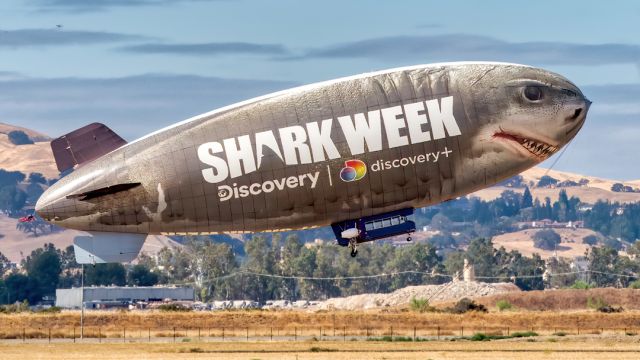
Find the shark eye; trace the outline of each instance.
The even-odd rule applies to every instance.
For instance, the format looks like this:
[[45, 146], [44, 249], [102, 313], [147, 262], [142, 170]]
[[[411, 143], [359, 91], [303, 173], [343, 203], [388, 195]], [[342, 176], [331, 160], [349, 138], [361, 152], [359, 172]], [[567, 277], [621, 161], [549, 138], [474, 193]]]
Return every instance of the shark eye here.
[[523, 91], [523, 95], [527, 100], [535, 102], [535, 101], [539, 101], [543, 98], [543, 94], [542, 89], [538, 86], [526, 86]]

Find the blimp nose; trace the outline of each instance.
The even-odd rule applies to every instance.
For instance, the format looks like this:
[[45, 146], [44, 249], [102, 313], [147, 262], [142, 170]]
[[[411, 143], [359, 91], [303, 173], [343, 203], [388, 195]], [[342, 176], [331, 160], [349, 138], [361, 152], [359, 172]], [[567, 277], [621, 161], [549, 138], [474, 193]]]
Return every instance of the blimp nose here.
[[39, 217], [47, 221], [53, 220], [53, 214], [54, 202], [46, 191], [37, 201], [35, 207], [35, 211]]
[[584, 120], [587, 112], [591, 104], [591, 101], [584, 97], [580, 97], [582, 98], [578, 101], [578, 105], [570, 109], [570, 112], [566, 119], [567, 122], [574, 122], [580, 120]]

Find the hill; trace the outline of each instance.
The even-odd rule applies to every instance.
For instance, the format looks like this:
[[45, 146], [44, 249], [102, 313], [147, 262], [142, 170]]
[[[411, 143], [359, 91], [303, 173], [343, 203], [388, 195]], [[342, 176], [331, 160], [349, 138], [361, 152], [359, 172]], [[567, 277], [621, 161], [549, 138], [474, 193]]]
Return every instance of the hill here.
[[[28, 174], [34, 172], [42, 173], [47, 178], [57, 178], [59, 174], [54, 160], [52, 151], [49, 142], [51, 140], [48, 136], [32, 130], [16, 126], [0, 123], [0, 169], [11, 171], [19, 171]], [[15, 145], [9, 140], [7, 133], [15, 130], [24, 131], [35, 144]]]
[[[567, 172], [546, 169], [538, 167], [534, 167], [520, 174], [522, 177], [522, 183], [528, 185], [534, 199], [538, 199], [543, 203], [546, 196], [552, 199], [557, 199], [559, 192], [563, 189], [566, 191], [569, 197], [575, 196], [587, 203], [594, 203], [600, 200], [608, 200], [612, 202], [628, 203], [640, 201], [640, 193], [628, 192], [615, 192], [611, 190], [612, 185], [618, 183], [635, 188], [640, 187], [640, 180], [627, 182], [600, 178]], [[478, 191], [471, 195], [488, 201], [499, 197], [502, 192], [506, 190], [510, 190], [521, 193], [524, 193], [524, 187], [514, 187], [501, 185]], [[570, 186], [538, 187], [537, 184], [544, 175], [554, 178], [560, 182], [570, 182], [579, 183], [586, 180], [586, 184], [578, 186]]]
[[[52, 243], [58, 248], [62, 250], [73, 243], [73, 238], [78, 235], [84, 235], [85, 233], [73, 230], [68, 230], [42, 235], [35, 237], [29, 234], [16, 230], [17, 219], [8, 217], [0, 213], [0, 232], [3, 236], [0, 239], [0, 253], [4, 254], [10, 261], [18, 263], [35, 249], [43, 247], [47, 243]], [[181, 247], [182, 245], [165, 236], [157, 235], [152, 235], [147, 238], [142, 250], [148, 254], [155, 254], [165, 246], [170, 247]]]
[[[496, 248], [503, 247], [508, 251], [515, 250], [526, 256], [531, 256], [535, 253], [539, 254], [544, 260], [554, 256], [554, 250], [545, 250], [534, 247], [533, 235], [541, 229], [528, 229], [521, 231], [494, 236], [492, 240]], [[591, 246], [582, 243], [582, 239], [589, 235], [594, 235], [598, 236], [597, 233], [589, 229], [569, 229], [555, 229], [553, 230], [561, 236], [561, 242], [557, 249], [557, 254], [559, 257], [572, 258], [584, 255], [586, 250]]]
[[13, 131], [22, 131], [27, 134], [30, 139], [35, 142], [48, 142], [52, 140], [49, 136], [31, 129], [26, 128], [14, 125], [3, 123], [0, 122], [0, 134], [7, 134]]

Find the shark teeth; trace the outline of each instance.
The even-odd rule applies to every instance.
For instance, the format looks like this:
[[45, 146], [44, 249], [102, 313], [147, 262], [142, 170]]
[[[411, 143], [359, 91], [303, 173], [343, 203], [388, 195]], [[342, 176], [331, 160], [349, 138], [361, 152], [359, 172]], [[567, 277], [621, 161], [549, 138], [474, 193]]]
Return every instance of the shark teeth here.
[[519, 143], [527, 150], [534, 155], [540, 157], [548, 157], [555, 153], [558, 149], [557, 147], [546, 143], [531, 139], [519, 137], [514, 136]]
[[535, 156], [541, 158], [547, 158], [557, 152], [558, 148], [557, 146], [551, 145], [541, 141], [525, 137], [518, 135], [507, 133], [502, 130], [493, 136], [496, 137], [505, 138], [514, 141], [518, 143], [530, 153]]

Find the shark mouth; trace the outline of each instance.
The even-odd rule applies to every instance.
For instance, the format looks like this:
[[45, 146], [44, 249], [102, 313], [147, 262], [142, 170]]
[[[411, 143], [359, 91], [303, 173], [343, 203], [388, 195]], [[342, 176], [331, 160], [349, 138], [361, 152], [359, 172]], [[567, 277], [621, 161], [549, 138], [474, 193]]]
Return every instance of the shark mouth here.
[[509, 140], [518, 144], [531, 155], [538, 158], [545, 159], [554, 154], [558, 150], [558, 146], [551, 145], [543, 141], [525, 137], [520, 135], [509, 133], [500, 128], [500, 130], [493, 135], [494, 138], [498, 138], [502, 139]]

